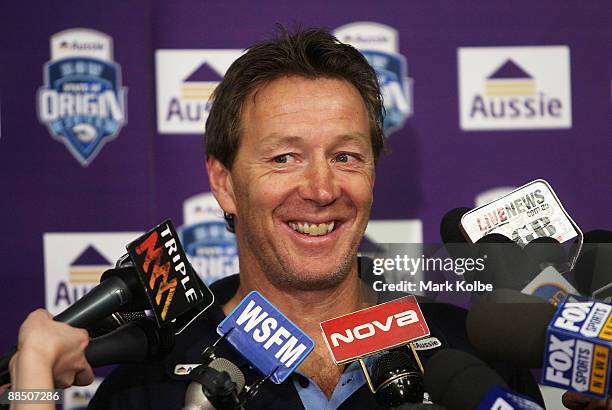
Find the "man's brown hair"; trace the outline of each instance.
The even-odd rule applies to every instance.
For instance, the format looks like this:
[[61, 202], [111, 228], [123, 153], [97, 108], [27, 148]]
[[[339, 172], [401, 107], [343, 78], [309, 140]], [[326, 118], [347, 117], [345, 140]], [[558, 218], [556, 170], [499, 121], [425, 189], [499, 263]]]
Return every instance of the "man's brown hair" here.
[[384, 145], [383, 124], [384, 109], [376, 74], [362, 54], [351, 46], [340, 42], [330, 32], [320, 29], [298, 30], [292, 33], [279, 25], [275, 38], [253, 45], [229, 67], [224, 77], [211, 96], [212, 104], [206, 124], [205, 139], [206, 155], [216, 157], [226, 168], [231, 169], [240, 143], [241, 121], [241, 112], [247, 96], [266, 84], [284, 76], [296, 75], [308, 78], [333, 78], [347, 81], [357, 89], [363, 99], [369, 119], [372, 147], [375, 161], [377, 160]]

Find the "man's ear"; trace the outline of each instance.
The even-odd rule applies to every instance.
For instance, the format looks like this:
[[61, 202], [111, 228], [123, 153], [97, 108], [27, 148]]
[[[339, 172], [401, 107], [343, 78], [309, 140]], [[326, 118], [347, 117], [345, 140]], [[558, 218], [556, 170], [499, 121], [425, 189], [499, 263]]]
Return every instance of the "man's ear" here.
[[236, 206], [236, 202], [231, 175], [229, 170], [216, 158], [213, 156], [207, 156], [206, 165], [211, 191], [223, 210], [227, 213], [236, 215], [237, 211]]

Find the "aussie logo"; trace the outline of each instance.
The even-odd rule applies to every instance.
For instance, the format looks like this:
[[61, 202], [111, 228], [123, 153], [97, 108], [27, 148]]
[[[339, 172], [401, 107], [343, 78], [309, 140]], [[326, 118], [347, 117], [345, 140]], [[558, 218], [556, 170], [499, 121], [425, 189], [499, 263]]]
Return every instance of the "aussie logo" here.
[[132, 232], [124, 233], [44, 233], [43, 238], [45, 277], [46, 308], [51, 314], [55, 315], [61, 312], [88, 293], [91, 289], [98, 285], [103, 272], [113, 267], [117, 259], [125, 253], [124, 245], [140, 234]]
[[156, 64], [157, 115], [157, 129], [160, 134], [200, 134], [204, 132], [205, 124], [210, 108], [210, 96], [223, 77], [232, 62], [242, 54], [242, 50], [163, 50], [156, 50], [155, 60]]
[[569, 48], [565, 46], [538, 46], [532, 47], [472, 47], [460, 48], [458, 52], [461, 126], [463, 130], [483, 129], [571, 128], [571, 98], [569, 64]]
[[54, 34], [51, 38], [51, 60], [44, 65], [44, 85], [39, 89], [37, 101], [39, 120], [47, 126], [52, 136], [64, 143], [69, 150], [84, 167], [90, 164], [106, 142], [116, 137], [127, 119], [126, 110], [126, 89], [121, 85], [121, 67], [113, 61], [112, 46], [112, 38], [103, 33], [87, 29], [71, 29]]
[[364, 55], [377, 74], [380, 85], [385, 107], [384, 130], [386, 136], [402, 128], [407, 118], [413, 114], [412, 103], [412, 81], [407, 75], [407, 65], [405, 57], [399, 53], [398, 35], [396, 30], [391, 27], [382, 24], [370, 22], [358, 22], [345, 25], [336, 29], [334, 33], [340, 41], [354, 46]]

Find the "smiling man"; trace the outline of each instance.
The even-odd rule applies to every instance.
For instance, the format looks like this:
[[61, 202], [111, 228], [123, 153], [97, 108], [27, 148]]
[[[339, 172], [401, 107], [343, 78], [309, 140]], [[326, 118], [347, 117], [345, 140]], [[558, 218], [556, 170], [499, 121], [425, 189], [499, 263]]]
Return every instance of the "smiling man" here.
[[[213, 95], [213, 104], [207, 121], [205, 137], [208, 173], [211, 189], [225, 213], [229, 228], [237, 233], [240, 273], [212, 284], [216, 303], [179, 337], [172, 353], [159, 362], [120, 367], [104, 381], [90, 405], [94, 409], [175, 409], [183, 407], [189, 378], [177, 370], [199, 362], [201, 350], [216, 341], [216, 326], [253, 289], [261, 293], [315, 340], [315, 348], [290, 379], [278, 385], [266, 382], [245, 408], [284, 409], [381, 409], [365, 384], [365, 378], [356, 362], [343, 367], [335, 365], [322, 337], [319, 323], [377, 303], [377, 297], [359, 276], [357, 250], [367, 225], [373, 198], [375, 166], [383, 146], [383, 106], [375, 72], [357, 49], [339, 42], [327, 32], [319, 30], [300, 31], [293, 34], [280, 30], [277, 38], [255, 45], [233, 63]], [[443, 346], [471, 351], [464, 331], [465, 311], [448, 305], [429, 304], [422, 309], [433, 334]], [[540, 397], [530, 374], [507, 367], [497, 368], [515, 389]], [[242, 369], [249, 385], [260, 376], [228, 345], [221, 343], [216, 356], [228, 358]], [[432, 351], [421, 354], [425, 361]]]
[[308, 31], [291, 36], [285, 33], [281, 41], [256, 45], [232, 66], [213, 96], [215, 103], [208, 119], [206, 136], [207, 166], [212, 191], [234, 226], [240, 255], [240, 284], [236, 293], [223, 306], [223, 311], [228, 314], [249, 291], [258, 290], [315, 340], [315, 350], [301, 366], [302, 372], [313, 379], [327, 397], [331, 397], [343, 370], [333, 364], [321, 335], [319, 323], [327, 319], [354, 311], [369, 304], [358, 277], [357, 249], [366, 228], [371, 208], [375, 175], [374, 166], [383, 144], [382, 128], [382, 105], [374, 71], [358, 51], [337, 41], [326, 32]]

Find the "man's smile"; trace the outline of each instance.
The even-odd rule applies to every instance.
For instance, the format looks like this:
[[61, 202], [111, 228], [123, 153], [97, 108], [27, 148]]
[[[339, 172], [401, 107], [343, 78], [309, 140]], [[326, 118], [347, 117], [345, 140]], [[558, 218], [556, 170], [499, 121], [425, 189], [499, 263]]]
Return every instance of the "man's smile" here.
[[288, 225], [294, 230], [300, 233], [312, 236], [318, 236], [325, 235], [329, 233], [334, 229], [335, 222], [333, 219], [332, 221], [320, 223], [299, 222], [297, 221], [288, 222]]

